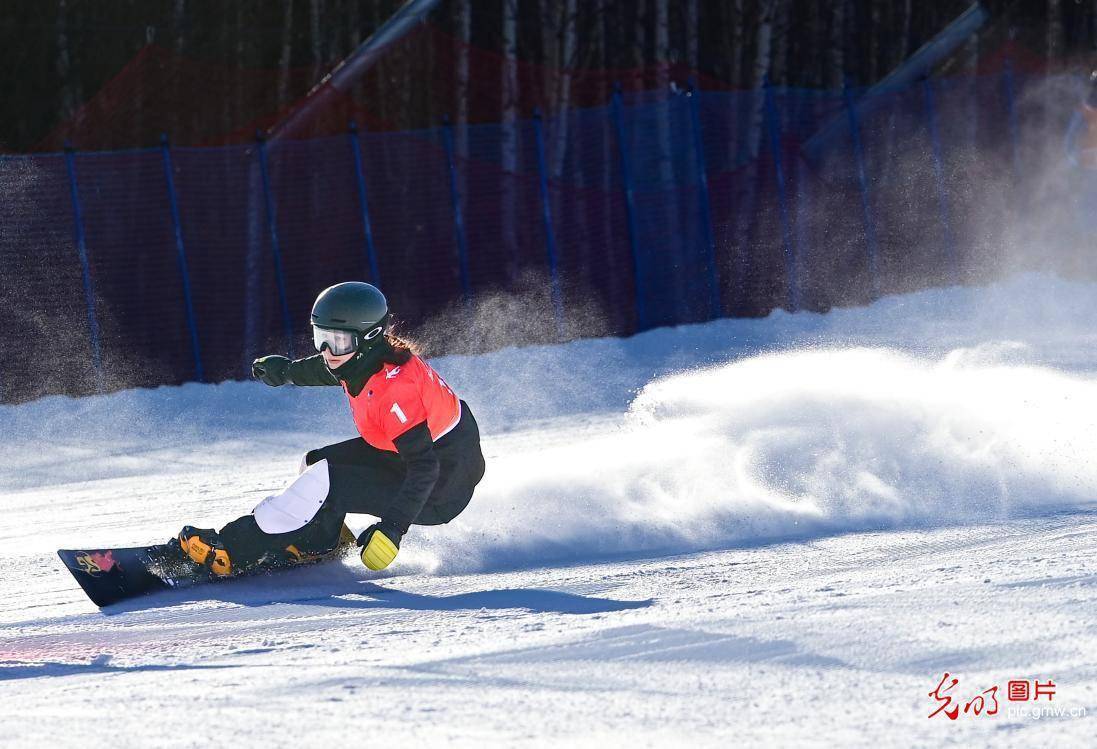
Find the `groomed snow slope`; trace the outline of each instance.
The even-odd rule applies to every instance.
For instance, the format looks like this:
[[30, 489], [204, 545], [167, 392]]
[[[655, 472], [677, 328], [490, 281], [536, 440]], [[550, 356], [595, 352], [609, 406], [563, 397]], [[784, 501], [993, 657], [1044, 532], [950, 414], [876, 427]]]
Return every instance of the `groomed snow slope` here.
[[[291, 477], [303, 450], [354, 435], [341, 390], [238, 383], [131, 391], [86, 399], [50, 398], [0, 411], [0, 714], [3, 743], [170, 745], [315, 743], [375, 736], [469, 745], [491, 741], [593, 745], [724, 744], [731, 738], [812, 744], [1029, 743], [1093, 737], [1092, 717], [1021, 717], [1004, 693], [1008, 679], [1055, 680], [1053, 707], [1097, 712], [1096, 561], [1097, 509], [1097, 287], [1030, 275], [985, 289], [944, 289], [881, 300], [870, 308], [725, 321], [608, 339], [432, 361], [472, 406], [485, 436], [488, 474], [468, 510], [449, 526], [412, 531], [391, 571], [373, 575], [356, 561], [153, 597], [100, 612], [86, 600], [54, 555], [56, 548], [135, 544], [166, 539], [183, 524], [216, 525], [245, 512]], [[938, 705], [929, 695], [946, 671], [959, 678], [957, 701], [999, 685], [1000, 714], [926, 719]]]

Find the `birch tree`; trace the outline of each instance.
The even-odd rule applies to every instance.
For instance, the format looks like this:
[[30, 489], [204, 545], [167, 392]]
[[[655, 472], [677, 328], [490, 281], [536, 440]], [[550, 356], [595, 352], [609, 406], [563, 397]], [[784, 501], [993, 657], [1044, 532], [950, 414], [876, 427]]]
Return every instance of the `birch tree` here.
[[911, 29], [912, 7], [912, 0], [902, 0], [901, 7], [901, 15], [898, 51], [898, 57], [899, 61], [905, 60], [911, 52]]
[[868, 81], [875, 81], [880, 77], [882, 64], [880, 57], [880, 37], [883, 30], [881, 2], [871, 2], [870, 7], [870, 28], [868, 34]]
[[670, 39], [669, 0], [652, 0], [655, 12], [654, 39], [654, 51], [657, 68], [656, 89], [664, 93], [669, 86]]
[[571, 97], [573, 69], [576, 64], [576, 57], [578, 46], [578, 0], [565, 0], [560, 26], [560, 51], [559, 58], [561, 62], [557, 84], [555, 112], [556, 125], [553, 147], [550, 158], [551, 173], [557, 177], [562, 173], [568, 139], [568, 115]]
[[764, 123], [764, 98], [761, 91], [769, 73], [772, 59], [771, 52], [775, 11], [778, 0], [762, 0], [759, 4], [759, 16], [755, 33], [755, 53], [751, 71], [751, 90], [758, 93], [752, 97], [749, 132], [748, 151], [749, 158], [755, 158], [758, 154], [762, 130]]
[[518, 0], [503, 0], [503, 21], [502, 25], [503, 43], [503, 59], [501, 88], [502, 92], [502, 124], [503, 148], [502, 153], [503, 169], [510, 171], [517, 170], [518, 148], [516, 133], [516, 125], [518, 117], [518, 88], [517, 65], [518, 25]]
[[[656, 75], [656, 90], [663, 96], [668, 96], [670, 87], [670, 43], [669, 0], [652, 0], [654, 7], [654, 31]], [[665, 189], [671, 182], [672, 176], [671, 147], [671, 100], [659, 104], [660, 110], [656, 118], [657, 144], [659, 151], [659, 174], [661, 187]]]
[[789, 35], [790, 25], [791, 0], [776, 0], [777, 4], [773, 27], [773, 36], [772, 73], [770, 77], [775, 84], [783, 86], [788, 85], [788, 61], [790, 45]]
[[686, 60], [691, 73], [696, 73], [699, 68], [699, 53], [700, 37], [699, 14], [699, 0], [685, 0], [685, 18]]
[[[173, 49], [177, 59], [181, 57], [185, 48], [186, 36], [186, 0], [175, 0], [173, 4], [172, 19], [172, 26], [175, 34], [174, 39]], [[173, 135], [178, 136], [179, 132], [190, 132], [190, 123], [183, 123], [185, 109], [181, 101], [181, 96], [179, 76], [174, 76], [172, 83], [171, 101], [177, 112], [173, 118], [176, 131]]]
[[829, 41], [827, 46], [826, 77], [826, 86], [833, 90], [839, 90], [843, 87], [845, 80], [845, 61], [844, 52], [845, 40], [846, 0], [834, 0], [831, 9], [829, 24]]
[[68, 119], [74, 114], [78, 106], [79, 98], [77, 91], [78, 84], [72, 71], [72, 59], [68, 23], [68, 10], [66, 0], [59, 0], [56, 29], [56, 39], [57, 49], [56, 70], [61, 83], [61, 92], [60, 101], [63, 119]]
[[1047, 0], [1046, 52], [1050, 64], [1059, 61], [1062, 55], [1062, 49], [1064, 37], [1064, 28], [1062, 0]]
[[472, 15], [471, 0], [458, 0], [455, 4], [457, 40], [456, 72], [456, 109], [457, 151], [463, 158], [468, 156], [468, 134], [470, 87], [470, 49], [472, 29]]
[[182, 54], [185, 44], [185, 34], [186, 4], [185, 0], [175, 0], [173, 7], [173, 12], [172, 16], [175, 33], [175, 39], [174, 50], [177, 55]]
[[312, 79], [309, 83], [310, 87], [318, 83], [323, 56], [322, 51], [321, 20], [323, 0], [310, 0], [310, 46], [312, 58]]
[[279, 70], [277, 102], [279, 110], [284, 109], [288, 103], [289, 73], [292, 53], [293, 31], [293, 18], [294, 0], [283, 0], [283, 7], [280, 54], [278, 66]]
[[732, 0], [733, 16], [728, 25], [731, 29], [730, 48], [731, 66], [729, 72], [729, 81], [734, 88], [742, 85], [742, 61], [743, 63], [746, 20], [744, 6], [744, 0]]
[[[518, 131], [518, 90], [517, 67], [518, 35], [518, 0], [503, 0], [503, 20], [502, 27], [504, 60], [502, 74], [502, 87], [503, 103], [501, 138], [501, 163], [504, 174], [517, 174], [519, 154]], [[500, 195], [503, 237], [504, 244], [511, 257], [510, 275], [513, 281], [517, 273], [517, 264], [514, 260], [517, 251], [516, 210], [513, 192], [504, 189]]]
[[556, 101], [557, 94], [556, 87], [558, 77], [557, 72], [561, 66], [559, 57], [560, 51], [560, 31], [557, 9], [559, 4], [557, 0], [538, 0], [539, 8], [538, 18], [541, 32], [541, 60], [543, 74], [541, 84], [541, 101], [551, 110]]
[[1090, 32], [1091, 48], [1097, 51], [1097, 0], [1091, 0], [1089, 11], [1090, 19]]

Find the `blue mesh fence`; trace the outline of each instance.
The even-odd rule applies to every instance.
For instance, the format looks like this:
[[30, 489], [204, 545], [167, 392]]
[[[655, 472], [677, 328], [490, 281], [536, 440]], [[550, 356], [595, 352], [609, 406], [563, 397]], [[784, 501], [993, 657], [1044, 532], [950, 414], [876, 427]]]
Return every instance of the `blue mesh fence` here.
[[[1022, 206], [1051, 205], [1027, 176], [1038, 162], [1063, 157], [1061, 145], [1072, 107], [1043, 90], [1077, 91], [1074, 79], [1007, 75], [934, 80], [891, 90], [710, 92], [677, 85], [664, 92], [620, 93], [600, 108], [567, 110], [536, 121], [394, 133], [348, 132], [345, 136], [242, 146], [1, 157], [0, 306], [0, 400], [14, 402], [51, 393], [84, 394], [118, 387], [246, 377], [251, 358], [274, 351], [309, 353], [309, 308], [317, 291], [343, 279], [368, 279], [382, 285], [408, 333], [425, 332], [435, 352], [481, 350], [503, 342], [541, 342], [703, 321], [724, 315], [763, 315], [776, 308], [819, 310], [869, 301], [880, 294], [979, 278], [1000, 263], [1010, 216]], [[513, 333], [477, 338], [476, 324], [494, 308], [493, 325]], [[463, 333], [440, 338], [429, 333], [438, 320]], [[499, 301], [521, 299], [522, 315]], [[54, 364], [44, 369], [38, 359], [45, 350]]]

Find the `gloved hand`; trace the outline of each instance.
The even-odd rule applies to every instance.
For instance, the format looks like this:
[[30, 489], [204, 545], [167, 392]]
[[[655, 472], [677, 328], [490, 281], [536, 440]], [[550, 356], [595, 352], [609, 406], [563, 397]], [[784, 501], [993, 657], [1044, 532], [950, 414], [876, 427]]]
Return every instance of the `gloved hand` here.
[[357, 540], [357, 544], [362, 547], [360, 555], [363, 562], [367, 568], [376, 571], [381, 570], [390, 565], [397, 555], [403, 533], [391, 522], [382, 521], [372, 525], [360, 534]]
[[279, 355], [269, 355], [254, 360], [252, 367], [252, 376], [271, 386], [279, 386], [285, 384], [288, 380], [288, 369], [291, 361], [286, 357]]

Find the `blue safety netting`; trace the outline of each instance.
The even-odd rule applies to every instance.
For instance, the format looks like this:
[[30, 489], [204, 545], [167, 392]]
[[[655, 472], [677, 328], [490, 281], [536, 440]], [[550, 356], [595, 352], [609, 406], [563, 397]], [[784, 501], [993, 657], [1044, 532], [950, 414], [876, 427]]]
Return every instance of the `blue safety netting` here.
[[[568, 110], [517, 122], [392, 133], [350, 132], [344, 136], [240, 146], [0, 157], [0, 325], [0, 400], [11, 402], [50, 393], [87, 393], [116, 387], [244, 377], [252, 357], [268, 352], [309, 353], [309, 308], [317, 291], [340, 280], [365, 279], [383, 286], [406, 332], [423, 332], [435, 353], [643, 330], [728, 316], [861, 303], [886, 293], [974, 279], [998, 263], [1011, 216], [1047, 198], [1029, 178], [1050, 158], [1063, 159], [1061, 140], [1078, 94], [1075, 80], [1006, 75], [942, 79], [886, 90], [709, 92], [676, 85], [665, 91], [617, 94], [603, 107]], [[476, 320], [515, 332], [484, 338]], [[498, 300], [519, 297], [521, 314]], [[432, 334], [440, 319], [449, 326], [446, 337]]]

